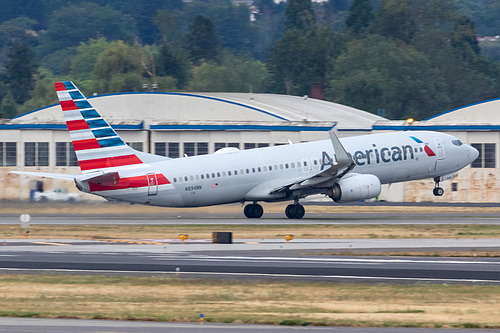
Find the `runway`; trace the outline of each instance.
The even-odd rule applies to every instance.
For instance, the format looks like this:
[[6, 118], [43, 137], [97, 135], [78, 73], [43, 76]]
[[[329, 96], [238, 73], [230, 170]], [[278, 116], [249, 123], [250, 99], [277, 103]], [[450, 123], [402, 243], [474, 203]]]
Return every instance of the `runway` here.
[[318, 255], [327, 251], [363, 249], [368, 252], [375, 249], [414, 249], [499, 249], [500, 243], [497, 239], [460, 240], [448, 239], [427, 240], [348, 239], [344, 240], [311, 240], [293, 241], [289, 245], [280, 240], [239, 240], [233, 244], [211, 244], [209, 240], [194, 240], [183, 245], [177, 240], [160, 240], [166, 243], [152, 242], [145, 244], [130, 244], [67, 240], [7, 240], [6, 246], [0, 248], [0, 270], [6, 272], [32, 272], [51, 271], [84, 274], [156, 275], [173, 274], [185, 277], [201, 277], [243, 279], [289, 279], [314, 281], [365, 282], [411, 283], [419, 282], [428, 283], [500, 284], [500, 258], [459, 258], [409, 257], [375, 257]]
[[[500, 225], [500, 214], [459, 214], [445, 213], [438, 216], [432, 214], [372, 213], [310, 214], [301, 220], [283, 218], [284, 214], [268, 213], [265, 218], [255, 219], [248, 219], [237, 216], [229, 216], [225, 214], [215, 214], [209, 217], [201, 217], [197, 214], [169, 215], [164, 216], [154, 215], [141, 216], [131, 215], [108, 215], [32, 214], [30, 224], [35, 225], [108, 225], [112, 224], [129, 225], [229, 225], [300, 225], [304, 224], [333, 225], [359, 224], [376, 225], [384, 224], [393, 225], [406, 225], [410, 224], [425, 225], [456, 224], [456, 225], [479, 224]], [[20, 225], [19, 214], [0, 214], [0, 225]]]
[[[130, 333], [130, 332], [153, 333], [193, 333], [202, 332], [207, 333], [230, 332], [263, 333], [314, 332], [359, 333], [440, 333], [443, 329], [417, 328], [366, 328], [344, 327], [316, 327], [256, 325], [245, 325], [210, 323], [205, 323], [203, 326], [198, 323], [164, 323], [120, 321], [86, 320], [58, 319], [9, 318], [0, 318], [0, 332], [17, 333], [76, 333], [99, 332]], [[488, 329], [447, 329], [446, 333], [475, 333], [500, 332], [500, 330]]]

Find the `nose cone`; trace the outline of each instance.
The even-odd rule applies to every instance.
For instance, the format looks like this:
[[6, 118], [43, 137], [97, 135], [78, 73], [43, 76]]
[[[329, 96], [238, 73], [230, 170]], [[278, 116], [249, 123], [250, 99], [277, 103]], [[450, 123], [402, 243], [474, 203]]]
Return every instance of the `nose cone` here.
[[471, 158], [470, 162], [472, 163], [473, 162], [478, 158], [479, 154], [478, 150], [471, 146], [468, 146], [468, 149], [470, 153], [470, 158]]

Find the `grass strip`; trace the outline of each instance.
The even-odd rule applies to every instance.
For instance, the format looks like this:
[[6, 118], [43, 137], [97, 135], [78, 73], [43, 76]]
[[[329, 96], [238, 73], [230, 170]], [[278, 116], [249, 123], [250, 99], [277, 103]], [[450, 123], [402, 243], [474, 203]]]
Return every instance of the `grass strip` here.
[[163, 276], [147, 277], [101, 276], [86, 276], [55, 274], [24, 275], [20, 274], [1, 274], [0, 279], [0, 301], [2, 305], [0, 316], [162, 321], [183, 322], [197, 322], [200, 313], [204, 313], [206, 322], [295, 325], [385, 327], [500, 328], [498, 317], [500, 310], [500, 286], [477, 285], [473, 286], [412, 284], [408, 285], [284, 282], [187, 279]]
[[[188, 234], [190, 239], [212, 239], [212, 231], [226, 231], [233, 232], [233, 239], [284, 239], [285, 235], [290, 234], [294, 235], [294, 239], [416, 239], [442, 238], [449, 239], [500, 238], [500, 225], [450, 225], [446, 224], [440, 225], [384, 225], [360, 224], [338, 225], [311, 224], [293, 225], [129, 225], [112, 224], [108, 225], [31, 225], [30, 230], [30, 237], [40, 239], [92, 239], [96, 240], [105, 239], [177, 239], [179, 234]], [[4, 225], [0, 231], [0, 239], [24, 238], [24, 229], [14, 225]]]

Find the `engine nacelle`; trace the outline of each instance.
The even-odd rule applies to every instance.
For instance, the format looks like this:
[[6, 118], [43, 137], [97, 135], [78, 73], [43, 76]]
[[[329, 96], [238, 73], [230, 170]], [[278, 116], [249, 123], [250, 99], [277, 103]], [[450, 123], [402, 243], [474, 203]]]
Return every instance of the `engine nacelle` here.
[[377, 197], [381, 191], [381, 182], [375, 175], [367, 174], [358, 174], [343, 178], [336, 183], [327, 193], [335, 202], [344, 202], [355, 201]]

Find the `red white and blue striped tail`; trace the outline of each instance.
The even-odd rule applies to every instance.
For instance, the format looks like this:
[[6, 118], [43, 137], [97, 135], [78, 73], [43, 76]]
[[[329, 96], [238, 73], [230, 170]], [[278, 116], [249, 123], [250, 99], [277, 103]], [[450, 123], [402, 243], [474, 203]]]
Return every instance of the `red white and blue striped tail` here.
[[80, 91], [71, 81], [64, 81], [55, 83], [57, 93], [64, 116], [73, 144], [81, 170], [86, 173], [101, 169], [142, 164], [143, 162], [138, 156], [137, 151], [126, 145], [123, 141], [108, 123], [101, 116]]

